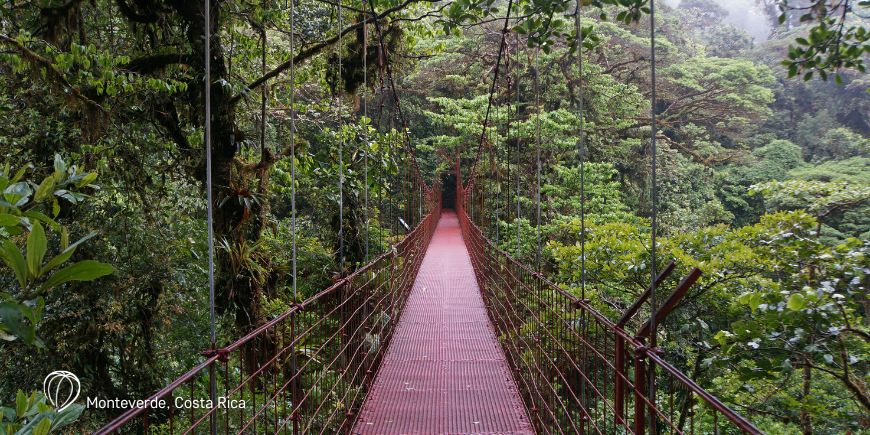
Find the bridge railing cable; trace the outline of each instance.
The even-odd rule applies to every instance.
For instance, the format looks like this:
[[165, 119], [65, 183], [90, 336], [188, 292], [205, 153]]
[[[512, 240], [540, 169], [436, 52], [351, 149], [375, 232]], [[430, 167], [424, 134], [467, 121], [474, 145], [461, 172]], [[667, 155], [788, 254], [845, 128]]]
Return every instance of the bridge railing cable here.
[[[148, 398], [142, 401], [96, 432], [97, 434], [136, 433], [185, 434], [190, 433], [258, 433], [329, 434], [347, 431], [352, 425], [372, 382], [410, 292], [427, 247], [440, 217], [440, 191], [436, 188], [427, 192], [423, 220], [399, 242], [364, 266], [225, 347], [205, 352], [205, 360]], [[216, 381], [216, 392], [210, 387], [210, 374]]]
[[[760, 434], [758, 429], [664, 359], [659, 350], [648, 346], [643, 329], [636, 334], [631, 334], [593, 308], [588, 301], [577, 297], [549, 281], [541, 274], [515, 260], [488, 239], [465, 211], [471, 193], [457, 188], [457, 211], [463, 233], [490, 318], [494, 325], [530, 418], [539, 433], [588, 433], [605, 434], [624, 433], [643, 434], [652, 432], [674, 434], [717, 433], [737, 433]], [[656, 386], [654, 396], [649, 395], [649, 375]]]

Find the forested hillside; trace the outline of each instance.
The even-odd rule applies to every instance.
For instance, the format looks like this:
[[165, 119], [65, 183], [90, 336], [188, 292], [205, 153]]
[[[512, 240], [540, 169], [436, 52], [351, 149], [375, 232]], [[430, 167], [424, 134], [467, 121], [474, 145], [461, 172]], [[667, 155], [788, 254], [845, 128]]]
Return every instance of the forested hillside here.
[[[763, 2], [772, 33], [763, 41], [728, 23], [728, 11], [712, 0], [682, 0], [676, 7], [657, 3], [656, 100], [652, 94], [647, 1], [582, 1], [582, 71], [574, 25], [574, 1], [345, 1], [341, 20], [334, 0], [295, 1], [294, 47], [287, 1], [213, 1], [212, 82], [218, 343], [240, 337], [384, 251], [403, 234], [390, 193], [410, 157], [400, 151], [403, 118], [424, 175], [438, 184], [460, 158], [465, 166], [474, 160], [489, 99], [506, 7], [514, 13], [492, 106], [482, 169], [492, 186], [484, 230], [505, 250], [578, 295], [584, 269], [587, 299], [604, 314], [616, 319], [649, 285], [652, 204], [650, 192], [651, 106], [657, 116], [658, 271], [673, 259], [677, 266], [663, 293], [696, 266], [704, 275], [660, 328], [658, 342], [665, 356], [698, 383], [768, 433], [865, 433], [870, 427], [870, 80], [861, 61], [867, 57], [866, 2], [845, 2], [820, 13], [821, 2]], [[13, 433], [37, 412], [40, 393], [16, 413], [16, 399], [38, 391], [47, 372], [63, 369], [80, 375], [83, 396], [144, 398], [195, 364], [210, 345], [204, 143], [203, 22], [202, 3], [179, 0], [16, 0], [0, 5], [0, 239], [3, 259], [0, 295], [0, 387], [0, 433]], [[52, 419], [74, 432], [94, 429], [117, 413], [74, 407]], [[298, 297], [291, 297], [291, 187], [298, 207]], [[289, 159], [290, 112], [296, 115], [296, 161]]]

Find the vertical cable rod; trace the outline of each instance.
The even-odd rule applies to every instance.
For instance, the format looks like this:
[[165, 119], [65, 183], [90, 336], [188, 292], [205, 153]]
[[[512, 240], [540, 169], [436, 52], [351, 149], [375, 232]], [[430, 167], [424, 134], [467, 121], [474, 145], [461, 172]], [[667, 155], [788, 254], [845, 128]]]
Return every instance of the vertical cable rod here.
[[580, 162], [580, 193], [581, 197], [580, 206], [581, 230], [580, 240], [581, 248], [581, 299], [586, 299], [586, 223], [585, 168], [586, 153], [585, 144], [585, 98], [583, 80], [583, 43], [584, 37], [582, 33], [581, 8], [580, 0], [576, 1], [575, 22], [578, 51], [578, 64], [579, 70], [578, 74], [579, 88], [578, 114], [579, 120], [579, 138], [578, 151]]
[[[656, 313], [657, 309], [656, 292], [657, 263], [657, 233], [658, 227], [657, 215], [658, 211], [657, 204], [657, 144], [656, 140], [657, 132], [656, 103], [657, 96], [656, 79], [656, 44], [655, 21], [655, 0], [650, 0], [650, 51], [651, 73], [651, 184], [650, 190], [652, 211], [651, 226], [651, 266], [650, 303], [651, 307], [650, 328], [650, 348], [655, 348], [657, 343], [656, 334]], [[650, 373], [648, 377], [648, 395], [651, 402], [655, 403], [656, 386], [654, 370], [656, 366], [649, 364]], [[650, 415], [649, 424], [650, 433], [655, 433], [655, 415]]]
[[[521, 211], [520, 195], [521, 191], [521, 173], [520, 169], [521, 163], [520, 145], [521, 141], [518, 133], [517, 135], [516, 142], [516, 163], [517, 167], [516, 174], [516, 229], [517, 233], [516, 244], [516, 257], [520, 259], [521, 251], [521, 229], [520, 225]], [[516, 71], [516, 114], [517, 120], [519, 123], [519, 112], [521, 104], [520, 77], [520, 72]], [[520, 54], [520, 38], [518, 34], [516, 36], [516, 59], [519, 66]]]
[[[204, 88], [205, 110], [204, 137], [206, 157], [207, 220], [208, 270], [209, 298], [210, 342], [210, 349], [214, 350], [216, 346], [215, 284], [214, 276], [215, 272], [214, 255], [214, 231], [213, 224], [214, 218], [211, 138], [211, 9], [210, 0], [204, 0]], [[217, 383], [214, 366], [210, 367], [209, 374], [210, 396], [212, 403], [216, 403]], [[210, 428], [213, 435], [217, 433], [217, 428], [214, 413], [210, 418]]]
[[337, 49], [338, 65], [338, 70], [336, 78], [336, 109], [338, 120], [338, 128], [337, 130], [339, 142], [338, 156], [339, 158], [338, 177], [339, 199], [339, 227], [338, 231], [339, 247], [339, 273], [343, 274], [345, 257], [344, 246], [344, 227], [343, 204], [344, 166], [343, 151], [344, 146], [343, 131], [343, 122], [341, 110], [341, 90], [343, 82], [342, 75], [343, 62], [342, 53], [343, 44], [342, 17], [342, 1], [338, 0], [337, 7], [337, 19], [338, 41]]
[[205, 53], [204, 66], [205, 75], [204, 79], [205, 109], [205, 119], [204, 130], [206, 154], [206, 186], [207, 194], [208, 274], [210, 318], [210, 339], [212, 348], [214, 348], [216, 341], [215, 291], [214, 273], [215, 269], [214, 260], [214, 235], [213, 222], [214, 218], [212, 165], [211, 136], [211, 58], [210, 54], [211, 48], [211, 15], [210, 0], [205, 0], [204, 13], [204, 25], [205, 29], [204, 46]]
[[536, 113], [535, 123], [536, 125], [536, 212], [536, 236], [537, 240], [536, 261], [536, 268], [537, 272], [541, 272], [542, 254], [541, 227], [541, 140], [540, 117], [542, 109], [541, 107], [539, 83], [540, 79], [539, 60], [539, 49], [536, 48], [534, 55], [534, 81]]
[[296, 144], [295, 137], [296, 133], [295, 88], [295, 64], [294, 60], [295, 40], [295, 21], [294, 0], [289, 0], [289, 9], [290, 31], [289, 50], [291, 54], [290, 59], [289, 73], [290, 89], [289, 95], [290, 117], [290, 145], [291, 167], [291, 224], [292, 254], [291, 258], [292, 266], [292, 281], [293, 303], [298, 302], [297, 295], [297, 218], [296, 195]]
[[[289, 0], [290, 39], [289, 44], [290, 58], [289, 73], [290, 89], [289, 96], [290, 118], [290, 146], [291, 168], [291, 242], [292, 246], [291, 263], [292, 288], [293, 304], [298, 303], [297, 286], [297, 216], [296, 193], [296, 147], [295, 136], [296, 132], [295, 113], [295, 63], [294, 59], [295, 47], [295, 27], [294, 0]], [[291, 352], [291, 362], [292, 380], [291, 387], [292, 412], [290, 417], [292, 421], [293, 432], [297, 433], [297, 399], [296, 394], [297, 390], [297, 360], [295, 348]], [[295, 340], [295, 317], [291, 324], [291, 340]]]
[[[267, 93], [268, 81], [261, 86], [261, 88], [260, 127], [260, 139], [261, 155], [266, 156], [266, 127]], [[267, 48], [266, 19], [264, 18], [261, 24], [261, 74], [266, 75], [267, 61], [266, 56]]]
[[[368, 263], [369, 259], [370, 242], [369, 240], [370, 236], [369, 195], [369, 153], [370, 149], [369, 136], [369, 126], [367, 123], [364, 127], [364, 180], [364, 208], [365, 230], [365, 262]], [[368, 46], [367, 15], [363, 13], [363, 20], [362, 24], [363, 32], [362, 54], [363, 72], [363, 115], [364, 119], [368, 120], [367, 102], [368, 96], [367, 56]]]

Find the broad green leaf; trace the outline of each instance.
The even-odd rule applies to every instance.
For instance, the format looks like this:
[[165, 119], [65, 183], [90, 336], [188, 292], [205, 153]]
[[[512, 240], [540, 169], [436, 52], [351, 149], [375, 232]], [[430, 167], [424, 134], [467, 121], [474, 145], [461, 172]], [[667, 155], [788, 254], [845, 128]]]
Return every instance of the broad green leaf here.
[[87, 173], [80, 181], [76, 183], [76, 187], [81, 188], [89, 185], [94, 181], [95, 181], [97, 177], [97, 173], [95, 172], [90, 172], [92, 173]]
[[0, 213], [0, 226], [7, 227], [11, 227], [19, 225], [21, 223], [21, 219], [17, 216], [11, 214], [5, 213]]
[[47, 435], [51, 428], [51, 420], [46, 417], [42, 417], [33, 429], [32, 434], [35, 435]]
[[114, 268], [108, 264], [93, 260], [83, 260], [65, 268], [55, 273], [41, 286], [40, 290], [45, 291], [63, 283], [74, 281], [91, 281], [110, 274], [114, 272]]
[[24, 391], [19, 390], [16, 395], [16, 414], [18, 418], [22, 417], [26, 414], [28, 407], [28, 401], [27, 396], [22, 392]]
[[9, 240], [4, 240], [0, 250], [0, 254], [5, 264], [13, 270], [20, 286], [24, 287], [28, 281], [27, 264], [25, 258], [20, 252], [17, 246]]
[[83, 405], [77, 404], [73, 404], [68, 407], [61, 412], [57, 414], [53, 422], [53, 427], [55, 430], [67, 425], [77, 420], [82, 413], [85, 408]]
[[47, 239], [43, 227], [38, 221], [34, 221], [31, 233], [28, 235], [26, 245], [26, 256], [27, 264], [30, 276], [34, 278], [38, 277], [40, 270], [47, 248]]
[[59, 154], [55, 154], [54, 160], [54, 164], [55, 174], [60, 174], [61, 176], [66, 173], [67, 169], [67, 165]]
[[68, 246], [59, 254], [50, 260], [41, 268], [40, 275], [42, 275], [65, 262], [72, 256], [79, 245], [95, 236], [97, 232], [91, 232], [74, 243]]
[[10, 181], [10, 183], [16, 183], [20, 181], [22, 179], [26, 172], [26, 170], [30, 168], [29, 164], [19, 169]]
[[23, 310], [29, 310], [26, 306], [20, 305], [13, 302], [4, 302], [0, 304], [0, 326], [11, 335], [20, 339], [25, 343], [32, 344], [35, 340], [35, 326], [27, 321]]
[[39, 221], [47, 225], [52, 229], [56, 231], [60, 231], [60, 226], [55, 220], [40, 212], [31, 210], [31, 211], [26, 212], [22, 215], [34, 220]]
[[51, 195], [56, 183], [54, 176], [46, 177], [38, 187], [33, 198], [37, 201], [41, 201], [47, 198]]
[[802, 294], [798, 293], [793, 293], [789, 298], [787, 304], [787, 308], [793, 311], [797, 311], [801, 310], [805, 308], [807, 304], [806, 298]]

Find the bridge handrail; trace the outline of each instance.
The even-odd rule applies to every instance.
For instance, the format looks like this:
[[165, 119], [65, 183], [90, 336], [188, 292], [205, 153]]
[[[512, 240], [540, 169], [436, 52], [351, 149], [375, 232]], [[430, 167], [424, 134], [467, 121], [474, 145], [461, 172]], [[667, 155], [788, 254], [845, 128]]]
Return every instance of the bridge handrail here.
[[[223, 347], [203, 352], [205, 359], [144, 400], [141, 406], [128, 409], [94, 433], [99, 435], [117, 433], [138, 420], [142, 420], [145, 427], [149, 426], [149, 413], [157, 411], [150, 404], [173, 397], [173, 393], [186, 385], [190, 385], [192, 395], [196, 383], [206, 377], [213, 377], [223, 364], [227, 380], [230, 376], [227, 358], [246, 346], [255, 346], [256, 340], [286, 325], [287, 321], [297, 322], [298, 315], [327, 303], [326, 299], [334, 297], [343, 289], [360, 290], [377, 278], [379, 273], [384, 273], [383, 267], [390, 267], [390, 278], [397, 268], [402, 268], [396, 273], [414, 274], [422, 259], [422, 255], [440, 216], [440, 190], [423, 185], [426, 196], [427, 214], [402, 240], [390, 245], [388, 250], [348, 275], [336, 281], [329, 286], [299, 303], [294, 305], [279, 315]], [[252, 379], [256, 376], [267, 376], [267, 367], [273, 364], [280, 355], [290, 347], [294, 348], [305, 333], [303, 332], [290, 340], [283, 349], [276, 350], [276, 355], [250, 373], [248, 378], [239, 377], [239, 385], [231, 390], [226, 384], [224, 390], [237, 394], [242, 386], [264, 381]], [[219, 408], [214, 405], [197, 416], [190, 416], [190, 427], [182, 433], [188, 433], [208, 421], [218, 419]], [[349, 323], [358, 323], [357, 331], [361, 330], [361, 324], [370, 318], [359, 319], [354, 317], [361, 307], [351, 314], [342, 301], [330, 314], [341, 308], [342, 314], [348, 318], [339, 326], [343, 329]], [[286, 394], [289, 383], [302, 377], [301, 368], [294, 367], [295, 374], [279, 390], [278, 383], [274, 381], [274, 394], [272, 398], [277, 405], [277, 395]], [[397, 296], [391, 295], [390, 307], [394, 308], [403, 304], [402, 299], [403, 287], [411, 288], [406, 278], [403, 282], [395, 283]], [[247, 427], [251, 424], [263, 423], [258, 421], [265, 408], [256, 413], [247, 422], [240, 419], [238, 427]], [[169, 405], [169, 418], [170, 432], [174, 433], [174, 408]], [[362, 302], [363, 306], [370, 301], [377, 291], [383, 291], [383, 285], [371, 290], [372, 295]], [[360, 286], [353, 287], [354, 281], [364, 277], [373, 277]], [[371, 367], [376, 364], [370, 362], [369, 369], [362, 377], [372, 379]], [[370, 357], [367, 354], [359, 365], [370, 360], [376, 360], [378, 356]], [[382, 325], [379, 331], [388, 336], [392, 331], [383, 331], [387, 327]], [[285, 418], [282, 425], [288, 425], [288, 421], [297, 417]], [[352, 339], [343, 338], [346, 348]], [[399, 257], [409, 257], [409, 261], [402, 262]], [[355, 292], [344, 296], [350, 298], [355, 297]], [[350, 419], [353, 415], [343, 415], [344, 419]], [[229, 416], [225, 426], [229, 429]], [[355, 373], [351, 382], [357, 381]], [[299, 410], [294, 408], [293, 415]], [[385, 295], [378, 302], [384, 301]], [[240, 356], [239, 365], [243, 364]], [[268, 370], [276, 370], [273, 366]], [[383, 270], [376, 270], [379, 266]]]
[[[518, 261], [488, 238], [484, 234], [480, 227], [466, 214], [462, 200], [457, 199], [457, 209], [464, 232], [467, 225], [474, 233], [475, 237], [484, 242], [486, 248], [509, 262], [511, 266], [516, 268], [532, 277], [550, 289], [568, 300], [572, 306], [582, 310], [606, 327], [615, 337], [633, 350], [639, 358], [646, 358], [653, 364], [682, 384], [684, 388], [702, 400], [733, 424], [743, 433], [754, 434], [763, 433], [749, 421], [729, 407], [659, 355], [657, 349], [649, 349], [642, 340], [626, 331], [589, 304], [589, 301], [583, 300], [554, 283], [541, 273]], [[651, 406], [650, 399], [643, 396], [640, 400]], [[460, 198], [464, 196], [466, 189], [458, 188]], [[623, 382], [629, 379], [623, 374], [617, 374], [616, 377], [623, 377]], [[475, 249], [469, 245], [472, 256], [476, 254]], [[467, 186], [472, 187], [476, 184], [472, 179]], [[486, 287], [486, 282], [480, 282], [482, 289]]]

